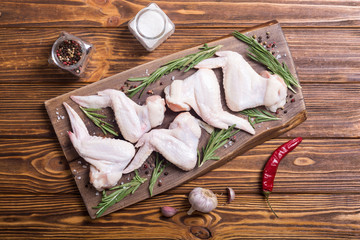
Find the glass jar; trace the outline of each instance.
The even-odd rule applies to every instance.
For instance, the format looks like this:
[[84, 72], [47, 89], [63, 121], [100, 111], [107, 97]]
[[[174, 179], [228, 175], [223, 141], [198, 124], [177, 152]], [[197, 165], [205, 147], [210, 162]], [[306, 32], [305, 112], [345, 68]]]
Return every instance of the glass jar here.
[[83, 76], [87, 64], [93, 49], [93, 45], [88, 43], [73, 35], [66, 32], [61, 32], [60, 36], [54, 43], [52, 47], [51, 54], [49, 59], [49, 63], [53, 64], [64, 70], [68, 71], [74, 75], [79, 77]]
[[128, 22], [128, 27], [130, 31], [136, 38], [148, 51], [152, 51], [167, 39], [171, 35], [175, 32], [175, 26], [166, 14], [159, 8], [157, 4], [151, 3], [145, 8], [138, 12], [136, 16]]

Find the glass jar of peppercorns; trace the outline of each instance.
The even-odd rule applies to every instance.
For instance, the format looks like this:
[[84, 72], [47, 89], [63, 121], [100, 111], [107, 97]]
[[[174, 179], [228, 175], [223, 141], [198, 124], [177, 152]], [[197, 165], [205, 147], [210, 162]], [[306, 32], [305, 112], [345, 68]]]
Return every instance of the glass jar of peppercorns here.
[[52, 47], [51, 55], [49, 59], [49, 62], [79, 77], [83, 75], [88, 61], [93, 49], [93, 45], [86, 42], [77, 37], [66, 32], [62, 32], [59, 37], [55, 42]]

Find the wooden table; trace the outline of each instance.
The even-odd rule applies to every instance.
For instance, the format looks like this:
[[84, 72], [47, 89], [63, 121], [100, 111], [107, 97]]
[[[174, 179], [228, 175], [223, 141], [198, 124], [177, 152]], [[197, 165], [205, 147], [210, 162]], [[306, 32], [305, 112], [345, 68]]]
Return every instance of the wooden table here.
[[[188, 0], [171, 3], [167, 1], [155, 1], [177, 25], [174, 35], [152, 53], [147, 53], [128, 31], [127, 22], [141, 9], [147, 5], [148, 1], [79, 0], [65, 1], [44, 1], [5, 0], [0, 3], [0, 81], [1, 86], [0, 113], [0, 239], [236, 239], [252, 238], [257, 239], [360, 239], [360, 160], [359, 140], [360, 118], [360, 7], [358, 1], [274, 1], [256, 2], [248, 1], [200, 2]], [[90, 220], [45, 110], [44, 101], [112, 75], [175, 52], [190, 48], [228, 34], [235, 29], [241, 30], [276, 18], [281, 23], [296, 65], [308, 111], [308, 118], [305, 123], [279, 137], [256, 147], [219, 168], [181, 186], [162, 194], [96, 220]], [[47, 63], [52, 44], [63, 30], [70, 32], [94, 44], [96, 49], [88, 68], [88, 76], [80, 79], [59, 71]], [[260, 191], [261, 173], [265, 163], [274, 149], [289, 139], [299, 136], [304, 138], [303, 143], [280, 164], [271, 201], [280, 218], [276, 220], [269, 210]], [[210, 214], [185, 215], [189, 206], [187, 195], [191, 189], [198, 186], [209, 188], [219, 195], [219, 207]], [[169, 219], [160, 216], [159, 206], [170, 205], [179, 209], [180, 213]], [[237, 194], [234, 202], [226, 205], [226, 187], [232, 187]]]

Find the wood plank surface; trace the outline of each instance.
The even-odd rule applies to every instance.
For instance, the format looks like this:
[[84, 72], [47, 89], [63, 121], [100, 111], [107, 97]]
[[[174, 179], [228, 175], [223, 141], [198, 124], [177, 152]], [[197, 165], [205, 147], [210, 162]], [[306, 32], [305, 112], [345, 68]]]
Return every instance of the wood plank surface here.
[[[16, 201], [20, 197], [16, 195], [0, 196], [0, 226], [3, 230], [0, 234], [6, 239], [47, 239], [51, 238], [64, 239], [72, 239], [83, 238], [83, 233], [87, 233], [86, 239], [109, 239], [113, 238], [140, 239], [179, 239], [184, 240], [211, 239], [288, 239], [356, 239], [360, 237], [360, 224], [358, 205], [360, 195], [356, 194], [339, 195], [319, 194], [275, 194], [271, 195], [271, 202], [281, 218], [275, 220], [261, 194], [238, 194], [233, 202], [229, 204], [226, 203], [225, 191], [214, 191], [218, 194], [219, 208], [208, 214], [195, 214], [189, 217], [186, 212], [190, 206], [186, 199], [186, 195], [165, 195], [157, 196], [150, 200], [143, 201], [137, 205], [98, 219], [92, 220], [88, 217], [79, 197], [72, 195], [24, 195], [21, 202], [3, 207], [9, 200]], [[172, 218], [161, 217], [159, 208], [164, 205], [169, 205], [177, 208], [180, 212]], [[146, 218], [146, 223], [139, 224], [142, 220]], [[37, 236], [32, 235], [31, 232], [38, 232]]]
[[[360, 126], [360, 101], [358, 94], [360, 87], [360, 83], [348, 84], [316, 83], [307, 83], [302, 85], [302, 89], [308, 114], [306, 121], [296, 128], [286, 133], [282, 137], [295, 137], [300, 136], [308, 138], [333, 138], [335, 137], [358, 138], [360, 134], [358, 130]], [[48, 119], [43, 102], [55, 96], [57, 91], [61, 94], [85, 85], [81, 84], [74, 84], [70, 87], [64, 86], [60, 83], [56, 84], [45, 84], [40, 86], [31, 84], [22, 85], [20, 84], [4, 84], [2, 88], [7, 90], [2, 94], [2, 100], [4, 104], [0, 105], [0, 130], [5, 138], [55, 138], [55, 133]], [[25, 93], [28, 95], [21, 94], [22, 98], [15, 97], [20, 93]], [[339, 96], [348, 96], [345, 98], [339, 98]]]
[[[146, 53], [127, 30], [126, 23], [138, 10], [147, 5], [149, 1], [89, 0], [48, 1], [40, 0], [0, 1], [0, 217], [0, 239], [7, 239], [239, 239], [360, 239], [359, 222], [359, 117], [360, 49], [359, 2], [354, 0], [308, 1], [241, 1], [202, 1], [190, 0], [173, 2], [162, 0], [156, 2], [176, 24], [176, 31], [169, 39], [152, 53]], [[240, 30], [275, 18], [280, 21], [292, 54], [301, 83], [308, 112], [308, 121], [280, 137], [266, 142], [219, 168], [174, 189], [97, 220], [91, 220], [74, 183], [73, 178], [46, 114], [43, 101], [145, 63], [198, 45], [228, 34], [234, 29]], [[92, 42], [97, 48], [88, 69], [88, 76], [79, 80], [46, 64], [51, 45], [63, 29]], [[298, 136], [306, 137], [303, 143], [283, 161], [279, 168], [271, 201], [281, 218], [274, 219], [259, 192], [261, 170], [274, 148], [290, 138]], [[198, 185], [213, 189], [219, 195], [220, 205], [213, 213], [186, 216], [185, 212], [189, 207], [186, 197], [190, 190]], [[157, 208], [166, 204], [178, 208], [181, 213], [169, 219], [161, 218]], [[233, 187], [238, 195], [233, 204], [225, 205], [225, 186]]]
[[[205, 1], [201, 2], [192, 0], [188, 1], [155, 1], [178, 27], [195, 27], [199, 26], [218, 27], [234, 26], [239, 27], [247, 27], [266, 22], [276, 18], [286, 26], [306, 27], [319, 26], [346, 26], [350, 24], [358, 27], [360, 23], [360, 9], [358, 1], [354, 0], [350, 1], [333, 0], [329, 1], [284, 1], [280, 0], [266, 1]], [[0, 27], [69, 27], [73, 26], [88, 27], [112, 27], [123, 26], [135, 16], [137, 12], [148, 5], [149, 1], [139, 0], [135, 1], [101, 0], [82, 1], [78, 0], [41, 2], [33, 0], [5, 0], [0, 3], [1, 15]]]
[[[94, 44], [96, 50], [91, 59], [88, 69], [89, 73], [87, 77], [77, 79], [70, 74], [66, 74], [55, 67], [48, 65], [47, 60], [50, 54], [51, 47], [63, 28], [0, 28], [0, 48], [2, 63], [0, 75], [1, 83], [13, 84], [12, 88], [24, 84], [33, 87], [50, 86], [53, 93], [57, 88], [61, 94], [99, 80], [171, 54], [205, 43], [229, 34], [234, 30], [244, 29], [239, 27], [217, 28], [209, 30], [208, 28], [184, 29], [177, 29], [173, 35], [154, 52], [146, 53], [137, 41], [125, 27], [113, 28], [87, 28], [86, 32], [82, 28], [74, 27], [66, 30]], [[359, 40], [360, 30], [356, 28], [345, 29], [313, 28], [285, 28], [283, 30], [293, 57], [297, 72], [302, 84], [313, 83], [347, 83], [360, 82], [360, 51]], [[59, 95], [56, 91], [50, 98]], [[43, 94], [48, 94], [46, 90]]]
[[[357, 193], [360, 186], [360, 161], [353, 160], [360, 158], [360, 139], [305, 139], [295, 151], [289, 154], [280, 167], [276, 179], [274, 192], [281, 193], [300, 193], [309, 194], [313, 193], [334, 194]], [[56, 139], [5, 139], [0, 142], [0, 192], [7, 194], [78, 194], [74, 180], [66, 160]], [[222, 166], [208, 173], [163, 194], [187, 194], [193, 187], [202, 186], [221, 191], [228, 186], [241, 193], [259, 193], [262, 169], [270, 155], [276, 148], [289, 139], [274, 139], [252, 149]]]

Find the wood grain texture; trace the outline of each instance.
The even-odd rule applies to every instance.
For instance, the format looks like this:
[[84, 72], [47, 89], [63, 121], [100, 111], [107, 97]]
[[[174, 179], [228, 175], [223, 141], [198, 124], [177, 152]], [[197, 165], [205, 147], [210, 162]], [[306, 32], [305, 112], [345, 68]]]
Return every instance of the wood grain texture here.
[[[283, 137], [294, 137], [301, 136], [307, 138], [356, 138], [360, 137], [360, 131], [358, 131], [360, 124], [360, 100], [358, 96], [360, 89], [360, 84], [356, 83], [353, 84], [309, 83], [302, 84], [302, 89], [308, 114], [305, 122], [296, 128], [286, 133]], [[2, 93], [1, 100], [4, 103], [0, 105], [0, 130], [3, 136], [9, 138], [55, 138], [55, 134], [47, 115], [43, 102], [48, 99], [81, 87], [87, 85], [82, 83], [74, 83], [69, 86], [65, 86], [61, 83], [53, 84], [44, 83], [40, 85], [28, 84], [3, 84], [2, 87], [7, 90]], [[21, 98], [17, 97], [18, 93], [23, 93]], [[338, 96], [346, 96], [346, 98], [342, 98]]]
[[[235, 200], [230, 204], [226, 204], [226, 194], [224, 189], [220, 191], [215, 191], [218, 195], [219, 205], [216, 210], [208, 214], [195, 213], [191, 216], [186, 215], [189, 205], [186, 195], [163, 195], [154, 197], [151, 201], [147, 200], [100, 219], [92, 220], [86, 215], [86, 211], [82, 205], [80, 197], [72, 195], [24, 195], [21, 202], [9, 205], [9, 201], [17, 201], [18, 195], [0, 196], [0, 238], [5, 239], [47, 239], [51, 238], [64, 239], [75, 239], [84, 238], [84, 231], [87, 239], [159, 239], [175, 240], [218, 239], [328, 239], [357, 239], [360, 235], [358, 203], [360, 199], [358, 194], [337, 195], [321, 194], [308, 195], [304, 194], [273, 194], [270, 200], [281, 218], [275, 219], [269, 210], [261, 194], [237, 194]], [[175, 207], [179, 210], [178, 214], [170, 218], [161, 217], [159, 207], [169, 205]], [[37, 232], [36, 236], [31, 233]]]
[[[281, 164], [276, 178], [274, 192], [281, 193], [297, 193], [312, 194], [316, 193], [329, 194], [344, 194], [357, 193], [360, 186], [360, 162], [355, 159], [360, 159], [360, 139], [305, 139], [294, 151], [288, 155]], [[78, 194], [74, 179], [64, 156], [56, 139], [3, 139], [0, 143], [0, 192], [4, 194]], [[188, 194], [195, 186], [202, 186], [221, 191], [228, 186], [241, 193], [258, 193], [260, 186], [262, 169], [273, 151], [289, 139], [275, 139], [258, 146], [239, 156], [222, 166], [208, 173], [163, 194], [171, 195], [176, 194]], [[165, 181], [167, 179], [163, 177], [159, 178]], [[79, 167], [83, 166], [82, 162]]]
[[[50, 55], [51, 47], [63, 28], [2, 28], [0, 32], [0, 47], [2, 64], [0, 74], [0, 83], [14, 84], [6, 87], [27, 86], [35, 87], [50, 86], [54, 92], [57, 88], [60, 94], [68, 92], [70, 88], [77, 88], [87, 83], [91, 83], [157, 59], [213, 40], [229, 34], [234, 30], [240, 30], [244, 28], [233, 27], [214, 29], [203, 28], [189, 29], [178, 29], [169, 39], [153, 52], [149, 53], [142, 47], [126, 28], [83, 28], [73, 28], [65, 30], [94, 44], [96, 51], [93, 55], [87, 69], [89, 75], [78, 80], [72, 75], [57, 70], [57, 68], [48, 64], [47, 60]], [[356, 28], [350, 29], [314, 28], [283, 28], [298, 74], [302, 84], [313, 83], [351, 83], [360, 82], [360, 51], [359, 40], [360, 30]], [[42, 93], [47, 94], [43, 89], [39, 89]], [[282, 56], [282, 61], [287, 57]], [[54, 93], [53, 97], [59, 95]]]
[[[150, 1], [78, 0], [57, 1], [31, 0], [6, 0], [0, 2], [0, 139], [0, 239], [200, 239], [210, 232], [213, 239], [359, 239], [359, 165], [359, 106], [358, 95], [360, 79], [360, 51], [359, 2], [351, 0], [311, 1], [276, 0], [272, 1], [193, 1], [156, 1], [175, 23], [177, 28], [173, 36], [152, 53], [146, 53], [127, 30], [126, 23], [139, 9], [147, 5]], [[70, 171], [46, 114], [43, 101], [145, 63], [228, 34], [235, 29], [240, 29], [277, 18], [281, 23], [303, 86], [303, 91], [308, 111], [308, 121], [279, 138], [258, 146], [223, 166], [181, 186], [95, 221], [90, 219], [75, 185]], [[79, 80], [48, 65], [47, 60], [52, 44], [63, 29], [96, 44], [96, 51], [88, 69], [88, 76]], [[260, 184], [260, 172], [272, 150], [291, 137], [306, 136], [303, 143], [283, 161], [280, 166], [271, 200], [282, 219], [274, 219], [258, 191]], [[237, 197], [233, 205], [219, 206], [214, 213], [189, 217], [184, 214], [188, 207], [186, 196], [194, 186], [205, 186], [217, 192], [222, 205], [225, 201], [225, 186], [231, 186], [236, 190]], [[170, 219], [161, 218], [157, 208], [165, 204], [178, 207], [180, 214]]]
[[[360, 25], [359, 19], [360, 9], [358, 1], [343, 1], [339, 0], [327, 1], [283, 1], [279, 0], [271, 1], [201, 1], [155, 1], [167, 14], [177, 27], [195, 27], [199, 26], [218, 27], [234, 26], [239, 27], [248, 27], [271, 20], [276, 18], [286, 26], [346, 26], [350, 24], [355, 27]], [[76, 26], [85, 27], [112, 27], [123, 26], [135, 16], [137, 12], [149, 4], [149, 1], [90, 0], [86, 1], [76, 0], [62, 1], [6, 0], [1, 2], [0, 7], [2, 13], [0, 27], [47, 27], [51, 26], [62, 27]]]

